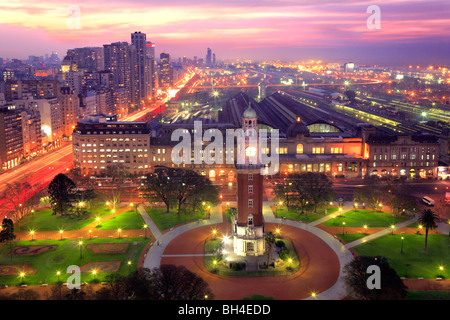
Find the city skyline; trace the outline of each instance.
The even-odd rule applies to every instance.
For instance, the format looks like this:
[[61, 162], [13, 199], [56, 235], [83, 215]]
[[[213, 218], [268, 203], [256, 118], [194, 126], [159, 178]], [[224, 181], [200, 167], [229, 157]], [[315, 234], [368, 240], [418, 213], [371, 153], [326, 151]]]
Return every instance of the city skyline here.
[[401, 65], [406, 64], [445, 64], [449, 62], [450, 43], [448, 39], [450, 21], [448, 17], [449, 5], [444, 0], [426, 1], [377, 1], [381, 11], [381, 29], [368, 29], [367, 20], [371, 15], [366, 9], [374, 3], [362, 1], [322, 1], [312, 4], [305, 1], [230, 1], [225, 4], [217, 1], [171, 1], [162, 3], [134, 1], [124, 5], [123, 1], [99, 2], [78, 1], [74, 6], [80, 10], [79, 27], [68, 28], [75, 13], [69, 14], [72, 2], [42, 2], [38, 4], [27, 1], [16, 1], [0, 5], [1, 36], [8, 45], [0, 49], [0, 57], [25, 59], [30, 55], [41, 55], [56, 50], [61, 58], [69, 48], [96, 46], [118, 41], [130, 42], [129, 34], [137, 30], [146, 33], [149, 40], [156, 44], [157, 53], [168, 52], [172, 57], [195, 56], [204, 58], [207, 46], [217, 53], [217, 60], [240, 58], [263, 60], [268, 59], [293, 60], [321, 59], [330, 61], [345, 60], [361, 64]]

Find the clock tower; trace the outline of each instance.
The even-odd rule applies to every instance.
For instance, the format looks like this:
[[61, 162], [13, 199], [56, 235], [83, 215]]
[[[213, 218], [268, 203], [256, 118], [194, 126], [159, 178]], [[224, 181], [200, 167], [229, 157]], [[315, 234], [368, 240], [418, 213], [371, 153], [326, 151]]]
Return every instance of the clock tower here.
[[245, 133], [245, 163], [241, 164], [236, 164], [237, 176], [237, 215], [232, 224], [233, 231], [234, 249], [235, 254], [242, 256], [259, 256], [265, 254], [265, 240], [264, 221], [262, 213], [263, 195], [263, 177], [261, 174], [261, 165], [259, 160], [261, 151], [257, 143], [249, 145], [249, 137], [253, 139], [258, 137], [257, 130], [257, 117], [256, 112], [252, 109], [250, 101], [249, 105], [243, 114], [242, 121], [243, 132]]

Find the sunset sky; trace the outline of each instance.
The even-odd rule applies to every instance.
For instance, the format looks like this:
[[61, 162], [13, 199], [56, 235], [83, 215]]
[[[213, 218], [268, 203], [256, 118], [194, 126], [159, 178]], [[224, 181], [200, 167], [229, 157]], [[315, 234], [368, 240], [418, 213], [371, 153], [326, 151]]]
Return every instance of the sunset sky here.
[[[130, 41], [130, 32], [141, 31], [147, 34], [147, 39], [156, 44], [157, 54], [164, 51], [177, 58], [181, 56], [204, 58], [208, 46], [216, 53], [217, 59], [242, 58], [299, 60], [306, 59], [319, 59], [331, 61], [351, 61], [364, 64], [374, 63], [392, 65], [415, 63], [437, 64], [450, 63], [450, 0], [379, 0], [375, 1], [355, 0], [208, 0], [80, 0], [60, 1], [0, 0], [0, 58], [26, 58], [30, 55], [43, 55], [57, 50], [61, 59], [68, 49], [76, 47], [97, 46], [118, 41]], [[378, 5], [381, 10], [381, 30], [371, 30], [367, 28], [366, 22], [370, 14], [366, 12], [369, 5]], [[80, 29], [69, 29], [68, 24], [70, 6], [80, 7]]]

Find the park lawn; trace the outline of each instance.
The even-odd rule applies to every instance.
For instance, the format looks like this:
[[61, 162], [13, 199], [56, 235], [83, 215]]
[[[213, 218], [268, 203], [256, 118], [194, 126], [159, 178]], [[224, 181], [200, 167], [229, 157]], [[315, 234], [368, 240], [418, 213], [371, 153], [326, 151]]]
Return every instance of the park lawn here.
[[[117, 272], [123, 275], [127, 275], [131, 271], [136, 270], [139, 259], [143, 250], [151, 239], [135, 238], [127, 238], [125, 239], [87, 239], [83, 240], [82, 260], [80, 257], [80, 247], [77, 240], [49, 240], [17, 241], [13, 242], [13, 248], [17, 246], [38, 245], [59, 245], [56, 249], [39, 254], [41, 255], [17, 256], [13, 256], [11, 261], [10, 254], [10, 248], [9, 244], [4, 244], [0, 245], [0, 265], [7, 265], [12, 264], [17, 265], [30, 264], [33, 268], [38, 270], [36, 274], [32, 275], [25, 275], [24, 279], [24, 283], [28, 285], [53, 284], [57, 283], [58, 279], [56, 272], [60, 270], [60, 281], [65, 283], [70, 275], [66, 273], [68, 266], [75, 265], [80, 267], [88, 262], [113, 261], [121, 261], [120, 266]], [[126, 252], [122, 253], [100, 253], [94, 254], [91, 249], [86, 249], [86, 244], [103, 244], [106, 243], [128, 243], [130, 244]], [[21, 280], [19, 276], [0, 276], [0, 285], [16, 286], [21, 284]], [[91, 282], [94, 279], [92, 273], [85, 273], [81, 272], [81, 281]], [[95, 277], [96, 280], [103, 281], [107, 275], [113, 272], [98, 272]], [[132, 245], [135, 241], [138, 245]], [[128, 261], [132, 261], [129, 266]]]
[[144, 225], [144, 222], [140, 214], [134, 210], [130, 210], [117, 215], [111, 218], [100, 223], [96, 228], [100, 230], [113, 230], [120, 229], [124, 230], [137, 229], [142, 229]]
[[[382, 237], [370, 241], [354, 248], [357, 253], [362, 256], [383, 256], [387, 258], [391, 267], [395, 269], [397, 273], [400, 277], [413, 278], [428, 278], [432, 279], [439, 276], [450, 277], [449, 271], [450, 265], [450, 239], [449, 235], [435, 234], [428, 235], [428, 253], [423, 252], [424, 246], [425, 236], [414, 234], [389, 234]], [[403, 244], [403, 253], [401, 253], [401, 237], [404, 237]], [[443, 271], [439, 270], [439, 265], [445, 268]]]
[[25, 217], [20, 223], [15, 223], [15, 232], [27, 232], [31, 230], [38, 232], [43, 231], [54, 231], [63, 230], [68, 231], [80, 229], [95, 221], [97, 216], [102, 217], [111, 214], [111, 210], [105, 207], [98, 208], [91, 208], [88, 213], [80, 217], [76, 216], [76, 214], [65, 216], [53, 215], [53, 209], [48, 209], [40, 210], [28, 217]]
[[374, 213], [370, 210], [352, 210], [340, 215], [336, 216], [336, 218], [326, 221], [323, 225], [333, 227], [342, 226], [342, 222], [346, 221], [345, 227], [360, 227], [362, 228], [365, 224], [369, 227], [389, 227], [393, 224], [396, 224], [407, 220], [410, 218], [402, 216], [397, 217], [392, 214], [393, 213], [375, 211]]
[[[283, 208], [277, 208], [276, 211], [278, 217], [284, 217], [288, 219], [291, 219], [306, 222], [311, 222], [324, 217], [327, 214], [331, 214], [339, 210], [337, 207], [333, 207], [319, 208], [317, 209], [317, 213], [310, 212], [306, 212], [306, 210], [302, 215], [300, 209], [299, 211], [295, 210], [289, 210], [285, 207], [281, 207]], [[327, 213], [325, 215], [325, 211], [326, 209]]]
[[408, 290], [407, 293], [405, 300], [450, 300], [450, 291], [420, 291]]
[[172, 210], [167, 214], [165, 208], [147, 208], [147, 212], [158, 227], [160, 231], [164, 231], [171, 228], [184, 223], [192, 221], [200, 220], [205, 218], [205, 213], [201, 212], [187, 213], [181, 213], [178, 215], [176, 210]]
[[340, 233], [335, 234], [344, 241], [348, 243], [349, 243], [364, 237], [368, 235], [363, 233], [359, 234], [352, 234], [346, 233], [344, 234]]

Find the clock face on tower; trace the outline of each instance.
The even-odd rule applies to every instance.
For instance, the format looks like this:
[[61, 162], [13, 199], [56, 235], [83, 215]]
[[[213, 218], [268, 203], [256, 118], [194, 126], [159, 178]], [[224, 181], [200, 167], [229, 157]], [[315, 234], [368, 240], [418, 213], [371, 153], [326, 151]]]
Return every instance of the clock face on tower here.
[[254, 157], [256, 154], [256, 148], [254, 147], [250, 147], [252, 146], [248, 147], [245, 149], [245, 153], [247, 157]]

